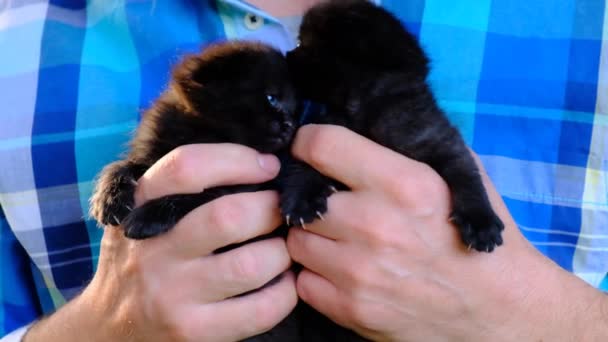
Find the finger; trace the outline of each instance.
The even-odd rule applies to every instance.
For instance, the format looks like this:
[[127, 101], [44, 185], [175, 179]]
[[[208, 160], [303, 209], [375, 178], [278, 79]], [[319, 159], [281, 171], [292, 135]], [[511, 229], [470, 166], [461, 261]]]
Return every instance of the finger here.
[[353, 190], [361, 189], [388, 190], [394, 190], [396, 180], [405, 187], [416, 188], [420, 178], [431, 170], [429, 166], [411, 159], [378, 144], [341, 126], [327, 125], [307, 125], [298, 130], [292, 150], [294, 156], [306, 162], [323, 174], [338, 180], [349, 186]]
[[198, 193], [207, 188], [222, 185], [244, 184], [265, 182], [275, 177], [280, 167], [278, 159], [273, 155], [260, 154], [251, 148], [234, 144], [195, 144], [180, 146], [167, 154], [154, 164], [138, 181], [135, 193], [136, 205], [149, 200], [172, 194]]
[[296, 283], [296, 287], [298, 295], [302, 300], [324, 315], [328, 317], [336, 323], [342, 326], [347, 326], [347, 319], [340, 313], [344, 311], [342, 307], [345, 301], [344, 296], [333, 283], [321, 276], [304, 268], [299, 274]]
[[316, 220], [306, 226], [306, 230], [330, 239], [344, 241], [354, 241], [366, 245], [373, 243], [375, 239], [382, 238], [388, 233], [402, 236], [406, 226], [403, 221], [408, 217], [403, 212], [408, 208], [397, 208], [388, 201], [372, 192], [339, 192], [328, 198], [328, 211], [323, 215], [323, 219]]
[[287, 240], [287, 247], [289, 254], [294, 261], [301, 264], [306, 268], [328, 279], [337, 283], [350, 283], [353, 277], [352, 266], [362, 264], [356, 261], [358, 258], [357, 253], [352, 253], [348, 244], [339, 242], [296, 228], [292, 228], [289, 232]]
[[195, 209], [179, 221], [173, 230], [169, 231], [163, 242], [170, 249], [169, 253], [190, 258], [196, 256], [204, 256], [222, 247], [232, 244], [243, 242], [262, 235], [268, 234], [277, 228], [282, 222], [278, 206], [279, 200], [278, 195], [274, 190], [250, 193], [242, 193], [223, 196]]
[[[190, 316], [196, 318], [192, 324], [198, 329], [196, 341], [233, 341], [240, 340], [263, 333], [271, 329], [284, 319], [293, 309], [297, 303], [297, 294], [295, 288], [295, 278], [292, 272], [286, 272], [277, 283], [245, 296], [233, 298], [220, 302], [203, 306], [198, 309], [199, 313]], [[214, 323], [210, 327], [200, 323], [205, 321]]]
[[291, 261], [284, 240], [280, 238], [275, 238], [266, 240], [250, 243], [232, 250], [203, 258], [197, 260], [190, 269], [191, 274], [199, 278], [199, 283], [204, 285], [206, 290], [201, 293], [201, 299], [206, 302], [218, 301], [245, 293], [256, 289], [267, 283], [290, 267]]

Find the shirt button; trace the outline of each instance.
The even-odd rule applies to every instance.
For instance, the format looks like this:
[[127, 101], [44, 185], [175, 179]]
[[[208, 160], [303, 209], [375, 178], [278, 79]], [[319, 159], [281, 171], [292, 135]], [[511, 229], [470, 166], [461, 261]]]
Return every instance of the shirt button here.
[[244, 21], [245, 27], [250, 30], [256, 30], [260, 28], [264, 23], [264, 19], [261, 17], [252, 13], [247, 13], [245, 16]]

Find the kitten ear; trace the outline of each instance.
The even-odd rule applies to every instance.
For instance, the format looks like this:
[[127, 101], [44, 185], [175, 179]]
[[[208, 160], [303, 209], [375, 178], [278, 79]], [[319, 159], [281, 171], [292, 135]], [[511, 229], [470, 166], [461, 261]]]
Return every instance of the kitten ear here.
[[203, 62], [199, 56], [193, 55], [187, 55], [183, 60], [173, 71], [173, 80], [177, 86], [181, 87], [185, 93], [189, 93], [194, 90], [200, 90], [203, 86], [199, 77], [203, 66]]
[[181, 63], [174, 68], [172, 75], [172, 82], [171, 87], [177, 96], [180, 102], [189, 110], [193, 110], [194, 106], [194, 96], [200, 96], [204, 86], [200, 77], [203, 66], [203, 62], [199, 56], [195, 55], [188, 55], [183, 59]]

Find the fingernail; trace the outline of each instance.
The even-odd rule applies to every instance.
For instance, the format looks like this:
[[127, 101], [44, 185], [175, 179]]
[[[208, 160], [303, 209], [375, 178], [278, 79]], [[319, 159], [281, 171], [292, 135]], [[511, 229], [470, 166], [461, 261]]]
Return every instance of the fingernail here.
[[280, 166], [280, 163], [278, 159], [275, 155], [269, 154], [262, 154], [258, 155], [258, 162], [261, 168], [270, 173], [275, 173], [279, 170]]

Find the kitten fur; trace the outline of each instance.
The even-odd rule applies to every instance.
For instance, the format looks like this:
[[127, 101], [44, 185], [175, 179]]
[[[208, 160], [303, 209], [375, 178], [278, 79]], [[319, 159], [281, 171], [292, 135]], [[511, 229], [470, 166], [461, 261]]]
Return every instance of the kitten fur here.
[[[195, 208], [223, 195], [234, 193], [278, 188], [277, 182], [254, 185], [225, 186], [207, 189], [197, 194], [171, 195], [147, 202], [135, 209], [133, 197], [137, 179], [151, 166], [164, 155], [182, 145], [200, 143], [235, 143], [249, 146], [265, 153], [286, 154], [297, 124], [295, 91], [290, 81], [286, 61], [280, 53], [265, 45], [242, 42], [231, 42], [213, 46], [204, 50], [202, 54], [188, 57], [174, 69], [169, 87], [145, 114], [130, 145], [130, 150], [124, 159], [110, 164], [101, 172], [91, 203], [91, 215], [103, 225], [120, 226], [128, 238], [143, 239], [157, 236], [171, 229], [179, 219]], [[351, 341], [358, 339], [355, 334], [338, 326], [304, 303], [300, 301], [291, 314], [270, 331], [248, 339], [252, 341]], [[238, 245], [221, 247], [215, 253], [220, 253]], [[286, 229], [279, 229], [274, 234], [284, 236]], [[277, 282], [278, 278], [265, 285], [270, 287]]]
[[[452, 220], [457, 225], [466, 244], [478, 250], [490, 251], [502, 242], [500, 234], [503, 226], [491, 208], [472, 158], [463, 141], [438, 107], [425, 81], [428, 73], [428, 61], [417, 42], [390, 13], [365, 1], [344, 0], [325, 3], [314, 7], [305, 15], [300, 33], [301, 46], [288, 54], [289, 76], [284, 61], [279, 53], [263, 45], [238, 42], [212, 47], [198, 56], [191, 56], [176, 68], [169, 88], [146, 113], [125, 159], [111, 164], [102, 171], [92, 202], [91, 214], [104, 225], [122, 225], [127, 236], [138, 239], [152, 237], [167, 231], [182, 217], [196, 207], [225, 194], [277, 187], [275, 183], [222, 187], [207, 189], [199, 194], [169, 196], [151, 201], [132, 211], [135, 181], [162, 156], [183, 144], [230, 142], [247, 145], [266, 153], [284, 153], [294, 134], [296, 102], [290, 78], [295, 81], [299, 94], [326, 106], [325, 114], [312, 117], [312, 122], [342, 125], [400, 153], [430, 165], [446, 180], [452, 192], [453, 204]], [[301, 162], [288, 162], [282, 170], [281, 203], [283, 214], [291, 216], [291, 222], [311, 222], [318, 214], [327, 211], [326, 201], [334, 186], [346, 190], [343, 185], [322, 175]], [[294, 311], [273, 329], [247, 341], [355, 341], [364, 339], [334, 323], [300, 301]], [[265, 95], [274, 95], [270, 102]]]
[[[361, 0], [336, 0], [316, 6], [305, 14], [299, 33], [300, 45], [286, 56], [299, 95], [326, 106], [325, 113], [312, 118], [311, 122], [341, 125], [401, 154], [429, 165], [445, 180], [451, 192], [452, 200], [451, 220], [458, 229], [465, 245], [478, 251], [490, 252], [502, 243], [503, 223], [493, 211], [474, 160], [456, 128], [451, 125], [438, 105], [426, 81], [429, 70], [428, 59], [417, 41], [391, 13], [367, 1]], [[302, 162], [288, 166], [290, 174], [286, 178], [281, 200], [283, 214], [290, 217], [292, 223], [310, 222], [327, 210], [326, 199], [332, 193], [331, 187], [345, 189], [343, 185], [324, 176]]]
[[180, 219], [193, 209], [224, 194], [274, 188], [274, 184], [225, 186], [207, 189], [197, 194], [172, 195], [149, 201], [138, 208], [134, 206], [134, 193], [136, 182], [146, 170], [167, 153], [183, 145], [202, 143], [233, 143], [249, 146], [263, 153], [279, 153], [289, 147], [297, 123], [295, 114], [296, 98], [284, 57], [280, 52], [259, 43], [239, 42], [230, 42], [211, 46], [198, 55], [187, 56], [174, 70], [169, 87], [144, 115], [134, 138], [130, 143], [130, 150], [125, 159], [113, 163], [102, 170], [91, 203], [91, 216], [104, 225], [120, 225], [127, 237], [138, 239], [149, 238], [168, 231]]
[[[479, 251], [489, 252], [502, 243], [503, 224], [491, 208], [476, 165], [468, 149], [457, 131], [449, 122], [437, 104], [426, 80], [429, 70], [427, 57], [415, 38], [387, 11], [364, 0], [335, 0], [313, 7], [304, 16], [299, 36], [300, 46], [286, 56], [299, 96], [325, 106], [325, 110], [312, 115], [307, 121], [316, 123], [342, 125], [404, 155], [428, 164], [445, 180], [451, 190], [453, 207], [450, 219], [458, 228], [465, 244]], [[290, 223], [310, 222], [327, 211], [327, 198], [337, 189], [347, 190], [345, 186], [324, 176], [304, 163], [290, 159], [284, 165], [280, 191], [282, 213], [290, 218]], [[257, 341], [353, 341], [366, 340], [351, 331], [337, 325], [300, 301], [290, 316], [269, 332], [250, 340]]]

